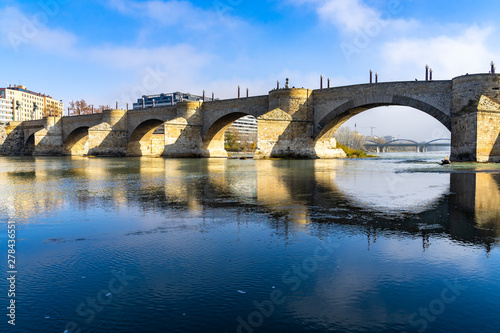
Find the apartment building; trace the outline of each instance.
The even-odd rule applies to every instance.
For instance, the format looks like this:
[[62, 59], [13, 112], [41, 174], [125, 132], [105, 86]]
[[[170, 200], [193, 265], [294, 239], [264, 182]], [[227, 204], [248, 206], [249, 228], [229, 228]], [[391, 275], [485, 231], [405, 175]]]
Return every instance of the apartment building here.
[[10, 101], [10, 106], [12, 113], [12, 120], [17, 121], [23, 121], [40, 119], [46, 116], [62, 116], [64, 108], [62, 101], [58, 101], [47, 95], [29, 90], [24, 86], [20, 85], [11, 86], [10, 84], [8, 88], [0, 88], [0, 98]]
[[0, 98], [0, 123], [7, 123], [14, 120], [13, 117], [13, 113], [12, 102], [10, 99]]

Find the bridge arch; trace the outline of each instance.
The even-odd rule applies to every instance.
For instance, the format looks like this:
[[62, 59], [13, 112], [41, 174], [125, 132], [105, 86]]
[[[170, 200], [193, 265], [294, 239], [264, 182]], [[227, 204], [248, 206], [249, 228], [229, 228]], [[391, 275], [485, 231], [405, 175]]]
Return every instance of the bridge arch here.
[[73, 130], [66, 138], [63, 143], [63, 155], [78, 156], [84, 156], [88, 154], [89, 148], [88, 142], [89, 134], [89, 126], [82, 126]]
[[224, 146], [224, 136], [226, 131], [231, 125], [235, 121], [245, 116], [251, 115], [252, 114], [241, 112], [234, 112], [225, 115], [221, 117], [216, 120], [211, 124], [203, 137], [202, 144], [202, 153], [204, 157], [227, 157], [227, 153]]
[[65, 143], [70, 135], [74, 134], [74, 131], [80, 129], [78, 128], [86, 127], [90, 128], [101, 124], [106, 120], [103, 120], [103, 113], [96, 113], [92, 114], [82, 115], [77, 116], [63, 117], [63, 130], [62, 139]]
[[395, 96], [373, 96], [366, 98], [352, 99], [336, 107], [325, 115], [317, 124], [315, 130], [315, 142], [319, 142], [325, 138], [331, 137], [336, 130], [349, 119], [365, 111], [382, 106], [402, 106], [414, 108], [427, 114], [434, 118], [451, 131], [451, 121], [450, 110], [446, 110], [440, 109], [421, 100], [412, 97], [393, 95]]
[[[163, 153], [163, 149], [159, 150], [152, 140], [153, 138], [153, 134], [157, 128], [165, 122], [159, 119], [149, 119], [137, 125], [131, 133], [128, 139], [127, 150], [127, 156], [159, 156]], [[163, 147], [164, 149], [164, 139], [163, 141]]]
[[450, 141], [451, 143], [451, 139], [447, 138], [441, 138], [439, 139], [435, 139], [430, 141], [424, 144], [427, 145], [432, 144], [432, 143], [440, 141]]
[[29, 156], [33, 155], [35, 147], [35, 133], [30, 134], [25, 140], [24, 144], [23, 155], [25, 155]]
[[32, 136], [33, 138], [33, 143], [34, 141], [34, 136], [36, 132], [42, 129], [43, 129], [43, 127], [41, 128], [33, 128], [25, 129], [23, 133], [24, 135], [24, 143], [25, 145]]
[[390, 141], [383, 144], [387, 145], [397, 142], [409, 142], [416, 145], [419, 145], [419, 143], [413, 140], [407, 139], [397, 139]]

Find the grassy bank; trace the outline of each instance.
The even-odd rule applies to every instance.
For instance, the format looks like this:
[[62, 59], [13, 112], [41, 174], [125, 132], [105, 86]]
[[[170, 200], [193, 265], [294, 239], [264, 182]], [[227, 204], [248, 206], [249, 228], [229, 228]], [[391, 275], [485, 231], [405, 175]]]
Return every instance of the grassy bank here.
[[364, 158], [375, 157], [375, 156], [371, 154], [367, 154], [365, 151], [356, 149], [349, 148], [348, 146], [344, 145], [338, 145], [338, 149], [339, 148], [343, 149], [346, 154], [348, 158]]

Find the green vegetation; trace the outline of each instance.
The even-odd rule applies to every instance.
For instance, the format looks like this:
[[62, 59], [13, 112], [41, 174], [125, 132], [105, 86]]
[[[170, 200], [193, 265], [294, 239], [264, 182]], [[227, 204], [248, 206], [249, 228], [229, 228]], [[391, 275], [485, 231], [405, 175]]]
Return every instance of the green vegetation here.
[[348, 158], [365, 158], [374, 157], [376, 156], [366, 153], [364, 145], [365, 137], [356, 131], [352, 131], [349, 127], [342, 127], [337, 131], [335, 132], [334, 137], [337, 141], [337, 148], [343, 149], [346, 154]]
[[231, 130], [227, 130], [225, 134], [225, 139], [224, 146], [226, 151], [231, 152], [255, 152], [257, 146], [257, 142], [250, 142], [246, 140], [237, 132]]
[[233, 131], [229, 130], [225, 132], [225, 142], [224, 144], [226, 151], [236, 152], [240, 152], [241, 150], [241, 146], [236, 137], [236, 135]]
[[338, 144], [338, 148], [339, 148], [343, 149], [346, 154], [348, 158], [366, 158], [375, 157], [375, 156], [371, 154], [366, 154], [368, 153], [363, 150], [359, 149], [353, 149], [348, 147], [348, 146], [340, 144]]

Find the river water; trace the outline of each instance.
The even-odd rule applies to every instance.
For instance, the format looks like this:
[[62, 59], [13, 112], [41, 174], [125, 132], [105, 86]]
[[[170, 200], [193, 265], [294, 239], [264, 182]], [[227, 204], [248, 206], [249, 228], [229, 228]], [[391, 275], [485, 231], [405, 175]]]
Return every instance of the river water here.
[[16, 327], [7, 324], [8, 284], [5, 277], [0, 285], [1, 317], [0, 332], [244, 332], [499, 332], [500, 258], [500, 164], [468, 164], [438, 165], [441, 154], [383, 154], [380, 158], [353, 160], [268, 160], [202, 159], [0, 157], [1, 272], [7, 277], [7, 223], [16, 224]]

